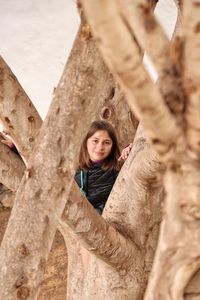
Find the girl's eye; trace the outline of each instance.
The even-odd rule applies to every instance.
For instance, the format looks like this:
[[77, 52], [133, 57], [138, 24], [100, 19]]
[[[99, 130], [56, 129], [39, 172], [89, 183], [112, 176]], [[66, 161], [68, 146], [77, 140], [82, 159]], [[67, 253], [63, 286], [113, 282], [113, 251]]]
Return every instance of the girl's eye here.
[[110, 145], [112, 143], [109, 141], [105, 141], [104, 144], [106, 145]]
[[93, 143], [97, 143], [99, 141], [97, 140], [93, 140]]

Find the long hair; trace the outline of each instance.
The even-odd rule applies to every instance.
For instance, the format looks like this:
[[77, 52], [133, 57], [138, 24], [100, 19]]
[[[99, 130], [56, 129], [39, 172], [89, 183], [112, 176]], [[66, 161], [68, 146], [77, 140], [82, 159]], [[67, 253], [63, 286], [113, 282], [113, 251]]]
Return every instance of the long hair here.
[[87, 133], [84, 138], [80, 149], [79, 158], [79, 168], [87, 169], [92, 166], [92, 164], [90, 160], [89, 155], [87, 148], [87, 141], [95, 132], [99, 130], [103, 130], [107, 132], [112, 141], [112, 146], [110, 154], [106, 157], [101, 167], [105, 170], [110, 169], [114, 169], [119, 170], [120, 166], [118, 162], [118, 158], [120, 157], [120, 152], [117, 138], [113, 126], [107, 122], [99, 120], [100, 121], [96, 121], [92, 122]]

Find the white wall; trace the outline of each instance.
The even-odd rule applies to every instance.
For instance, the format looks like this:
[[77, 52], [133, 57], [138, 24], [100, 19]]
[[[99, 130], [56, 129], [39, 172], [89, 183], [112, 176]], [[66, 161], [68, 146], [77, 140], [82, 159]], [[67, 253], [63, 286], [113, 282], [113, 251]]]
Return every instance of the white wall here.
[[[155, 15], [158, 20], [163, 28], [168, 38], [170, 39], [173, 33], [176, 22], [177, 16], [177, 11], [176, 6], [173, 0], [160, 0], [157, 5], [155, 11]], [[147, 70], [155, 83], [156, 79], [157, 81], [157, 73], [148, 57], [145, 55], [144, 59], [144, 63], [146, 67]]]
[[71, 48], [79, 23], [79, 19], [74, 0], [0, 0], [0, 54], [6, 61], [33, 102], [43, 119], [47, 112], [52, 96], [53, 89], [57, 84], [61, 76], [63, 68]]

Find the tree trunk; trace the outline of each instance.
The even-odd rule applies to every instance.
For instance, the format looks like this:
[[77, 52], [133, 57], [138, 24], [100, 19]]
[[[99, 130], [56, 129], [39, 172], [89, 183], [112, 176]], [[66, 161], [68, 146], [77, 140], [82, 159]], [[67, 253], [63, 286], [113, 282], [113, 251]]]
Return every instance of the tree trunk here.
[[[156, 68], [170, 80], [166, 83], [167, 93], [163, 90], [151, 90], [149, 79], [146, 75], [139, 61], [138, 43], [143, 43], [139, 33], [137, 43], [133, 39], [134, 34], [139, 28], [127, 25], [128, 19], [125, 14], [121, 16], [117, 1], [112, 0], [108, 2], [83, 0], [84, 7], [107, 63], [119, 80], [125, 91], [130, 104], [138, 117], [142, 122], [146, 131], [147, 135], [166, 167], [164, 178], [164, 185], [166, 194], [164, 216], [161, 228], [160, 236], [153, 269], [150, 277], [145, 299], [184, 299], [184, 296], [188, 299], [199, 298], [199, 290], [196, 295], [191, 295], [191, 289], [187, 291], [188, 283], [192, 284], [191, 279], [200, 267], [199, 256], [199, 192], [199, 162], [200, 154], [199, 131], [200, 125], [198, 112], [199, 108], [200, 83], [199, 76], [199, 12], [200, 8], [199, 1], [180, 1], [183, 10], [184, 38], [181, 42], [175, 39], [174, 48], [171, 54], [172, 60], [168, 60], [169, 54], [165, 57], [161, 53], [160, 57], [165, 63], [159, 62]], [[157, 25], [149, 9], [148, 1], [137, 1], [138, 7], [143, 13], [143, 25], [152, 35], [151, 41], [156, 38]], [[161, 48], [165, 49], [165, 41], [161, 39]], [[161, 37], [161, 33], [157, 31], [157, 37]], [[178, 78], [177, 82], [173, 80], [174, 76]], [[154, 60], [154, 53], [150, 52]], [[151, 91], [150, 95], [144, 92]], [[165, 56], [168, 51], [164, 51]]]
[[19, 151], [26, 163], [34, 145], [36, 136], [42, 124], [42, 120], [39, 115], [34, 106], [21, 86], [13, 73], [5, 62], [1, 56], [0, 59], [0, 119], [6, 133], [11, 137]]
[[1, 155], [0, 160], [0, 182], [5, 186], [11, 190], [11, 191], [16, 192], [18, 188], [24, 172], [25, 170], [25, 166], [23, 162], [20, 158], [19, 156], [14, 153], [5, 145], [0, 142], [0, 151]]
[[[41, 280], [44, 269], [44, 265], [50, 248], [57, 224], [55, 217], [55, 210], [58, 215], [62, 212], [62, 208], [64, 204], [70, 189], [70, 184], [77, 158], [77, 149], [79, 148], [80, 140], [86, 127], [94, 117], [99, 99], [101, 108], [103, 101], [107, 103], [113, 99], [115, 95], [112, 88], [106, 84], [107, 79], [111, 77], [106, 67], [102, 64], [102, 60], [92, 40], [87, 37], [83, 31], [80, 31], [74, 46], [70, 59], [55, 93], [55, 97], [46, 120], [39, 136], [39, 143], [35, 148], [20, 186], [18, 190], [16, 200], [5, 236], [1, 248], [1, 268], [5, 271], [1, 273], [2, 279], [1, 297], [6, 297], [6, 299], [14, 299], [17, 297], [21, 297], [34, 299], [37, 295], [38, 291], [38, 287]], [[106, 115], [105, 110], [101, 117], [105, 119], [112, 119], [113, 115]], [[132, 126], [132, 118], [129, 114], [129, 121]], [[130, 141], [130, 137], [126, 134], [125, 139]], [[136, 130], [130, 126], [133, 135]], [[115, 99], [118, 104], [118, 109], [120, 109], [119, 100]], [[13, 235], [18, 236], [17, 240], [13, 239]], [[7, 278], [6, 283], [2, 278]], [[75, 136], [75, 141], [71, 138]], [[34, 253], [34, 258], [32, 258], [32, 253]], [[124, 120], [126, 115], [124, 112]], [[82, 126], [82, 121], [85, 126]], [[18, 249], [17, 254], [15, 249]]]
[[[2, 299], [15, 299], [24, 295], [24, 298], [36, 299], [38, 293], [38, 289], [43, 275], [45, 263], [51, 246], [57, 225], [57, 219], [55, 219], [55, 211], [58, 216], [61, 214], [70, 189], [76, 163], [77, 159], [77, 152], [80, 146], [80, 141], [85, 131], [95, 114], [97, 101], [101, 96], [102, 87], [105, 82], [100, 69], [101, 61], [99, 66], [99, 55], [98, 51], [94, 49], [92, 40], [87, 43], [81, 37], [82, 33], [79, 32], [68, 64], [60, 81], [58, 88], [56, 89], [54, 99], [40, 133], [38, 137], [38, 142], [29, 161], [25, 175], [18, 190], [14, 207], [12, 213], [1, 247], [1, 258], [0, 265], [2, 270], [0, 283], [1, 285], [0, 294]], [[18, 236], [17, 241], [14, 237]]]
[[[2, 282], [1, 295], [7, 299], [13, 299], [23, 297], [32, 299], [36, 298], [44, 269], [44, 265], [50, 248], [57, 224], [54, 213], [61, 214], [64, 203], [70, 188], [70, 179], [73, 175], [73, 170], [80, 138], [83, 134], [82, 126], [78, 125], [78, 132], [74, 128], [74, 119], [80, 124], [80, 114], [86, 124], [90, 121], [90, 116], [94, 116], [96, 106], [93, 97], [100, 98], [100, 108], [105, 101], [103, 90], [107, 79], [104, 67], [98, 53], [95, 48], [92, 40], [82, 40], [78, 37], [69, 63], [57, 90], [55, 94], [55, 98], [38, 139], [39, 144], [35, 148], [17, 195], [16, 201], [6, 234], [3, 241], [1, 251]], [[87, 275], [84, 279], [84, 289], [81, 294], [85, 299], [108, 295], [113, 299], [117, 299], [118, 296], [129, 299], [141, 299], [143, 294], [157, 238], [151, 239], [146, 231], [150, 230], [156, 237], [159, 221], [153, 218], [154, 222], [145, 228], [142, 239], [136, 233], [131, 220], [134, 210], [147, 217], [151, 214], [151, 208], [147, 206], [146, 213], [141, 212], [140, 201], [136, 202], [137, 209], [133, 207], [124, 227], [120, 227], [121, 222], [125, 222], [124, 213], [117, 214], [114, 208], [109, 216], [112, 226], [99, 217], [91, 207], [87, 209], [87, 205], [81, 212], [93, 222], [98, 219], [100, 231], [104, 226], [112, 232], [109, 239], [113, 239], [113, 246], [118, 243], [127, 244], [127, 246], [121, 249], [121, 260], [118, 256], [107, 253], [105, 247], [94, 249], [95, 241], [95, 235], [91, 238], [89, 247], [93, 249], [93, 253], [100, 257], [94, 264], [94, 269], [90, 267]], [[145, 151], [141, 156], [145, 155], [149, 173], [146, 177], [140, 173], [140, 162], [133, 173], [136, 178], [134, 184], [139, 185], [144, 184], [144, 193], [141, 198], [146, 197], [147, 187], [151, 183], [154, 187], [155, 173], [160, 166], [158, 162], [148, 163], [148, 155]], [[117, 207], [122, 206], [125, 211], [133, 196], [130, 191], [122, 205], [121, 200], [124, 194], [113, 198], [107, 204], [114, 202]], [[155, 212], [159, 211], [159, 200], [162, 193], [159, 185], [152, 189], [158, 206]], [[103, 108], [99, 110], [101, 117], [114, 121], [115, 113], [107, 114], [108, 110]], [[128, 171], [125, 171], [118, 188], [123, 194], [126, 187], [123, 183]], [[70, 216], [73, 212], [74, 200], [70, 205], [68, 200], [68, 210], [72, 212], [68, 216], [68, 221], [73, 228], [73, 217], [70, 222]], [[98, 296], [88, 287], [93, 283], [99, 290]], [[79, 237], [87, 246], [89, 235]], [[116, 111], [122, 107], [116, 97]], [[82, 108], [75, 103], [74, 98], [82, 102]], [[145, 244], [148, 251], [141, 252], [139, 251]], [[75, 293], [71, 285], [71, 290], [75, 296], [80, 295], [80, 290]], [[70, 89], [72, 81], [78, 90]], [[75, 133], [77, 140], [69, 143]], [[95, 278], [94, 273], [95, 268], [98, 272], [99, 276]], [[105, 98], [112, 100], [113, 91], [112, 87], [110, 97]], [[110, 289], [111, 277], [116, 278], [112, 282], [112, 289]], [[88, 111], [88, 107], [90, 98], [91, 102], [90, 113]], [[122, 144], [130, 137], [126, 132], [125, 139]], [[133, 121], [129, 113], [129, 123]], [[94, 84], [99, 77], [98, 86]], [[82, 62], [77, 61], [77, 54]], [[134, 189], [134, 196], [139, 192]], [[104, 280], [102, 273], [107, 273]], [[121, 129], [121, 140], [124, 133]], [[82, 112], [87, 108], [87, 114]], [[13, 239], [17, 234], [18, 240]], [[130, 156], [131, 163], [134, 156]], [[77, 80], [78, 69], [80, 74]], [[70, 119], [67, 117], [71, 111]], [[59, 119], [54, 117], [59, 114]], [[128, 124], [127, 120], [123, 128]], [[142, 141], [138, 143], [142, 147]], [[83, 59], [87, 60], [84, 65]], [[123, 113], [124, 119], [127, 114]], [[125, 285], [126, 289], [120, 288]], [[68, 153], [66, 139], [68, 142]], [[120, 266], [123, 259], [124, 264]], [[114, 269], [110, 267], [112, 263]], [[7, 278], [6, 283], [3, 278]], [[134, 285], [135, 289], [130, 289]], [[62, 85], [65, 80], [66, 84]], [[66, 104], [64, 100], [68, 100]], [[103, 259], [106, 264], [101, 261]]]
[[[86, 211], [81, 217], [81, 208], [82, 202], [78, 198], [73, 200], [74, 208], [67, 206], [64, 218], [68, 225], [64, 226], [63, 220], [61, 224], [64, 236], [68, 237], [69, 231], [68, 226], [72, 228], [73, 232], [88, 250], [92, 252], [87, 273], [81, 272], [80, 263], [76, 265], [79, 269], [73, 268], [74, 273], [70, 274], [72, 277], [68, 289], [69, 293], [67, 299], [142, 299], [146, 286], [148, 275], [151, 268], [154, 253], [156, 246], [160, 220], [160, 201], [163, 196], [162, 187], [159, 183], [163, 170], [155, 155], [146, 143], [141, 131], [140, 131], [132, 152], [126, 163], [122, 169], [112, 192], [106, 205], [103, 216], [107, 222], [107, 233], [103, 234], [103, 227], [98, 228], [98, 219], [102, 219], [98, 215], [94, 218], [90, 217], [97, 213], [91, 208], [88, 215]], [[127, 242], [126, 251], [117, 246], [118, 240], [114, 227]], [[114, 228], [111, 229], [113, 241], [109, 238], [109, 228], [108, 223]], [[120, 257], [120, 248], [123, 252], [123, 261]], [[106, 237], [110, 240], [110, 244], [106, 244]], [[92, 238], [89, 237], [88, 233], [91, 229]], [[90, 225], [86, 222], [90, 219]], [[78, 245], [76, 244], [77, 253], [78, 251]], [[84, 203], [85, 210], [87, 203]], [[115, 256], [117, 260], [112, 260]], [[131, 242], [130, 246], [127, 241]]]

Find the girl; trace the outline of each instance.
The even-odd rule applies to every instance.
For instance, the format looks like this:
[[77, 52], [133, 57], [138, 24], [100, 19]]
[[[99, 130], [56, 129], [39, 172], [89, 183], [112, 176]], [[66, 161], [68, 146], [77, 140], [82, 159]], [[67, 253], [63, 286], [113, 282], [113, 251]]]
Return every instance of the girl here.
[[[91, 125], [82, 143], [79, 156], [79, 166], [75, 175], [75, 179], [82, 192], [97, 211], [101, 215], [105, 205], [116, 179], [120, 168], [119, 161], [127, 158], [132, 146], [132, 143], [123, 150], [121, 156], [116, 135], [112, 125], [104, 121], [94, 121]], [[80, 253], [81, 253], [84, 270], [87, 271], [89, 256], [89, 252], [85, 248], [81, 247]]]
[[81, 190], [88, 200], [93, 206], [101, 215], [109, 195], [117, 177], [120, 168], [119, 164], [120, 152], [116, 135], [113, 127], [108, 123], [104, 121], [94, 121], [91, 125], [82, 143], [79, 156], [79, 166], [77, 171], [75, 175], [75, 179]]

